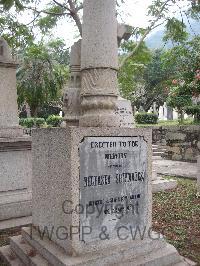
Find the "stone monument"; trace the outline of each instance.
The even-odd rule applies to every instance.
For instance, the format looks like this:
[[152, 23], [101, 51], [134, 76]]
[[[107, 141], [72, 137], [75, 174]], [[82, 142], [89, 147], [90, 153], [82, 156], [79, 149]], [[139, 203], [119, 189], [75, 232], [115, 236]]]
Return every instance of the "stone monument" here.
[[31, 171], [32, 167], [31, 162], [31, 141], [30, 137], [24, 136], [22, 128], [19, 125], [17, 102], [16, 79], [16, 69], [17, 65], [15, 61], [13, 61], [9, 47], [6, 41], [2, 38], [0, 38], [0, 96], [1, 94], [0, 101], [0, 221], [7, 220], [13, 218], [22, 217], [31, 215], [31, 180], [32, 176]]
[[63, 126], [78, 126], [79, 124], [79, 119], [81, 115], [80, 104], [80, 100], [81, 78], [81, 70], [80, 72], [81, 64], [81, 40], [80, 40], [74, 44], [71, 48], [70, 59], [70, 82], [66, 89], [65, 90], [63, 98], [63, 111], [65, 115], [64, 116], [64, 122]]
[[117, 110], [116, 108], [115, 114], [119, 116], [120, 125], [118, 126], [123, 127], [133, 128], [135, 123], [134, 122], [134, 117], [132, 107], [131, 105], [131, 101], [129, 101], [121, 97], [118, 97], [117, 106]]
[[[152, 168], [151, 161], [152, 156], [151, 141], [152, 134], [150, 129], [137, 129], [113, 127], [119, 125], [115, 113], [115, 109], [117, 98], [117, 28], [115, 0], [85, 0], [83, 10], [83, 32], [81, 64], [82, 73], [81, 100], [81, 106], [83, 114], [80, 118], [80, 127], [70, 127], [54, 129], [38, 129], [33, 132], [33, 224], [31, 228], [22, 230], [22, 235], [11, 238], [10, 246], [0, 248], [1, 253], [7, 262], [11, 265], [18, 262], [22, 265], [60, 265], [64, 266], [87, 265], [97, 266], [110, 265], [173, 265], [180, 263], [187, 265], [179, 255], [174, 247], [166, 243], [164, 239], [159, 237], [151, 231], [151, 172]], [[143, 232], [142, 237], [137, 231]]]
[[152, 192], [154, 193], [158, 192], [172, 189], [176, 188], [178, 184], [176, 180], [172, 179], [166, 179], [159, 176], [158, 175], [155, 169], [154, 171], [153, 169], [152, 174]]

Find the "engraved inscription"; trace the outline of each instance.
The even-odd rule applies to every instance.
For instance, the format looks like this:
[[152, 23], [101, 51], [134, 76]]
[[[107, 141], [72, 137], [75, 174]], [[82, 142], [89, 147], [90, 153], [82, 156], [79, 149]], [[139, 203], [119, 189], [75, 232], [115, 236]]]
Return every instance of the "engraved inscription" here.
[[92, 232], [83, 240], [88, 243], [94, 242], [99, 240], [99, 234], [105, 225], [110, 239], [114, 239], [117, 237], [116, 232], [117, 228], [121, 226], [129, 226], [134, 227], [141, 226], [145, 226], [146, 217], [148, 212], [147, 208], [148, 204], [147, 195], [148, 186], [147, 165], [147, 143], [141, 135], [136, 137], [85, 137], [80, 146], [80, 203], [84, 208], [84, 212], [80, 214], [80, 220], [81, 226], [91, 227]]

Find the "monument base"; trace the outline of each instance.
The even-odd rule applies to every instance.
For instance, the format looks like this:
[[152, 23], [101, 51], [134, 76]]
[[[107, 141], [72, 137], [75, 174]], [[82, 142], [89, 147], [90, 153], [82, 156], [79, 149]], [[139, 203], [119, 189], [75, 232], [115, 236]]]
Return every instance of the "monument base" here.
[[182, 266], [196, 265], [195, 263], [180, 256], [177, 251], [173, 246], [166, 243], [164, 239], [156, 240], [147, 239], [140, 241], [134, 241], [134, 244], [130, 242], [123, 245], [100, 251], [86, 254], [77, 257], [67, 256], [63, 249], [58, 246], [53, 242], [44, 237], [42, 240], [38, 234], [33, 234], [29, 227], [22, 229], [22, 235], [13, 237], [10, 240], [10, 246], [0, 247], [0, 254], [7, 264], [12, 266], [16, 265], [21, 266], [31, 265], [40, 266], [50, 265], [69, 266], [101, 266], [105, 265], [128, 266], [143, 266], [141, 265], [150, 266], [156, 265], [163, 266], [173, 265]]
[[153, 169], [152, 176], [152, 192], [154, 193], [168, 190], [176, 188], [178, 184], [176, 180], [172, 179], [165, 179], [161, 177], [157, 176], [157, 172], [154, 170]]
[[0, 178], [0, 221], [8, 220], [9, 219], [30, 216], [31, 214], [31, 208], [32, 204], [31, 201], [32, 197], [31, 192], [32, 167], [31, 148], [31, 138], [27, 136], [22, 136], [20, 137], [0, 138], [0, 163], [1, 167]]
[[152, 192], [154, 193], [168, 190], [176, 188], [178, 184], [177, 181], [173, 179], [167, 180], [163, 178], [159, 177], [157, 177], [157, 180], [153, 180], [152, 183]]
[[0, 128], [0, 138], [11, 138], [24, 137], [23, 134], [23, 128], [19, 126], [17, 127], [10, 127]]

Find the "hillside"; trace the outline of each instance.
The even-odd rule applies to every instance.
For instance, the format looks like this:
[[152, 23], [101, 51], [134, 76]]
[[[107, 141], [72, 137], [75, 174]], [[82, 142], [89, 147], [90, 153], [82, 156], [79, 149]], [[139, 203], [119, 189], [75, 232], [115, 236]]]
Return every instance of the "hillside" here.
[[[154, 33], [153, 33], [146, 39], [146, 43], [149, 48], [152, 49], [156, 49], [161, 48], [164, 46], [167, 48], [173, 47], [172, 46], [171, 42], [169, 42], [165, 44], [162, 39], [163, 39], [164, 33], [164, 29], [162, 26], [162, 28], [158, 30]], [[196, 33], [196, 35], [200, 35], [200, 21], [196, 21], [192, 20], [189, 26], [189, 23], [185, 23], [187, 24], [187, 28], [188, 32], [192, 38]]]

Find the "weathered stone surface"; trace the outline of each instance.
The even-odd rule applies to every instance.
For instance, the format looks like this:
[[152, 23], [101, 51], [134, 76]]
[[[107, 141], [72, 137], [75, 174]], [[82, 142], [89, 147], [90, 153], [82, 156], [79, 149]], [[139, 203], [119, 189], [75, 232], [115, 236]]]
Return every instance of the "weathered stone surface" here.
[[176, 180], [171, 179], [169, 180], [170, 179], [165, 179], [160, 177], [156, 177], [158, 178], [152, 182], [152, 192], [155, 193], [162, 191], [165, 191], [170, 190], [176, 188], [178, 184]]
[[81, 105], [82, 115], [80, 119], [80, 126], [87, 127], [85, 126], [94, 127], [110, 127], [119, 126], [119, 120], [115, 113], [116, 105], [118, 94], [118, 82], [117, 78], [118, 62], [117, 28], [116, 11], [116, 5], [115, 0], [84, 0], [83, 19], [83, 35], [81, 51], [81, 68], [82, 76], [81, 99]]
[[118, 42], [118, 46], [120, 46], [120, 44], [123, 39], [127, 41], [131, 36], [133, 31], [133, 27], [125, 24], [118, 24], [117, 33]]
[[134, 126], [134, 119], [132, 107], [131, 102], [127, 100], [122, 98], [123, 97], [118, 97], [117, 105], [117, 109], [115, 113], [119, 116], [120, 123], [120, 127], [124, 127], [133, 128]]
[[193, 149], [191, 148], [187, 148], [189, 149], [186, 149], [185, 153], [184, 158], [189, 161], [194, 161], [195, 160], [194, 153]]
[[170, 132], [166, 134], [166, 140], [175, 141], [173, 140], [180, 141], [184, 141], [186, 137], [186, 135], [182, 133], [174, 132]]
[[158, 234], [151, 232], [152, 239], [144, 239], [141, 241], [136, 241], [133, 245], [133, 241], [126, 244], [124, 243], [120, 245], [101, 250], [101, 251], [81, 255], [77, 257], [68, 256], [56, 245], [51, 241], [44, 237], [43, 240], [36, 234], [34, 229], [31, 231], [27, 229], [22, 229], [22, 236], [12, 237], [10, 246], [0, 248], [0, 253], [5, 259], [8, 265], [15, 266], [33, 265], [38, 266], [48, 265], [71, 266], [106, 266], [111, 265], [122, 266], [126, 265], [127, 266], [156, 265], [169, 266], [167, 265], [182, 266], [195, 266], [196, 264], [191, 261], [180, 256], [175, 248], [164, 241], [161, 236], [160, 240]]
[[0, 86], [0, 91], [1, 95], [0, 100], [0, 128], [3, 128], [16, 127], [19, 125], [18, 114], [17, 100], [16, 83], [16, 69], [12, 69], [12, 68], [8, 69], [0, 65], [0, 75], [1, 79]]
[[[89, 226], [93, 231], [92, 235], [85, 236], [84, 243], [91, 243], [95, 241], [99, 241], [99, 235], [101, 232], [101, 228], [106, 227], [109, 235], [109, 239], [117, 240], [117, 229], [125, 225], [128, 227], [132, 226], [137, 227], [144, 227], [146, 222], [144, 218], [146, 215], [148, 201], [146, 192], [147, 180], [147, 147], [147, 143], [143, 136], [133, 137], [85, 137], [80, 145], [80, 204], [92, 212], [91, 214], [81, 213], [80, 218], [80, 222], [83, 227]], [[99, 208], [103, 211], [98, 212]]]
[[114, 0], [84, 0], [83, 23], [83, 32], [82, 34], [83, 38], [82, 42], [81, 63], [81, 69], [102, 68], [118, 69], [118, 60], [117, 53], [118, 49], [117, 40], [117, 28], [116, 9]]
[[[183, 177], [191, 179], [197, 179], [197, 163], [193, 163], [177, 161], [167, 160], [161, 159], [163, 160], [154, 160], [153, 163], [153, 168], [158, 174], [159, 175], [169, 176], [176, 177]], [[187, 172], [186, 170], [187, 168]]]
[[13, 62], [13, 61], [10, 48], [4, 38], [0, 37], [0, 62], [5, 63]]
[[200, 197], [200, 156], [198, 157], [197, 168], [197, 196]]
[[[196, 162], [197, 161], [197, 157], [200, 153], [200, 126], [196, 125], [194, 126], [190, 125], [192, 126], [176, 126], [154, 127], [152, 128], [153, 132], [152, 139], [153, 139], [153, 143], [161, 143], [166, 142], [167, 151], [165, 152], [164, 157], [168, 159], [192, 162]], [[174, 153], [178, 154], [179, 155], [174, 155]]]
[[29, 216], [31, 215], [31, 181], [32, 175], [31, 152], [31, 138], [23, 136], [23, 130], [19, 126], [16, 83], [16, 70], [17, 64], [12, 58], [10, 49], [6, 41], [2, 38], [0, 38], [0, 80], [1, 78], [0, 87], [0, 161], [1, 170], [0, 173], [0, 221], [18, 217]]
[[80, 98], [81, 80], [81, 74], [80, 70], [81, 64], [81, 40], [77, 41], [79, 42], [73, 43], [75, 44], [71, 47], [70, 60], [70, 81], [66, 89], [64, 90], [63, 101], [64, 122], [62, 126], [64, 127], [67, 126], [78, 126], [79, 124], [79, 119], [81, 114], [81, 110], [80, 106], [81, 102]]
[[[80, 240], [78, 235], [74, 235], [72, 240], [66, 239], [62, 240], [57, 237], [55, 231], [52, 236], [52, 240], [65, 249], [68, 254], [80, 254], [86, 252], [92, 252], [121, 242], [116, 237], [116, 228], [111, 226], [111, 237], [109, 241], [96, 241], [97, 234], [95, 230], [97, 225], [109, 225], [115, 224], [114, 217], [107, 215], [102, 221], [102, 216], [96, 220], [91, 217], [92, 221], [88, 225], [88, 220], [81, 216], [75, 211], [70, 215], [63, 212], [63, 202], [66, 211], [75, 210], [77, 206], [82, 202], [84, 207], [87, 201], [108, 200], [116, 194], [116, 198], [119, 198], [119, 192], [125, 196], [136, 195], [140, 194], [140, 203], [142, 207], [139, 217], [135, 216], [132, 220], [133, 227], [138, 224], [150, 226], [151, 222], [151, 155], [152, 151], [151, 146], [151, 131], [139, 129], [118, 129], [78, 128], [73, 127], [64, 129], [47, 129], [37, 130], [33, 132], [33, 225], [42, 229], [46, 226], [51, 229], [53, 225], [56, 230], [59, 226], [64, 226], [63, 231], [58, 231], [62, 238], [66, 232], [65, 228], [69, 225], [78, 226], [83, 224], [94, 227], [94, 235], [90, 234], [90, 238], [95, 240], [86, 244]], [[83, 194], [84, 184], [84, 180], [88, 181], [89, 176], [99, 176], [114, 173], [108, 165], [122, 164], [122, 166], [116, 168], [117, 173], [123, 171], [132, 172], [145, 172], [137, 177], [136, 173], [131, 182], [126, 182], [129, 177], [122, 177], [123, 184], [119, 185], [120, 190], [117, 193], [115, 180], [113, 176], [112, 185], [105, 186], [103, 190], [100, 185], [87, 187]], [[120, 153], [120, 151], [114, 147], [93, 151], [90, 152], [89, 146], [84, 144], [89, 142], [92, 136], [92, 142], [103, 143], [101, 142], [110, 143], [112, 138], [114, 143], [118, 139], [123, 142], [132, 141], [140, 147], [131, 148], [121, 147], [121, 154], [127, 153], [128, 159], [105, 159], [105, 152], [108, 153], [111, 148], [112, 153]], [[126, 227], [125, 215], [121, 221]], [[145, 181], [133, 181], [134, 178], [143, 180], [143, 176]], [[134, 159], [130, 164], [130, 158]], [[102, 182], [106, 182], [105, 177]], [[131, 223], [130, 218], [127, 221]], [[92, 159], [92, 163], [88, 161]], [[134, 164], [135, 170], [132, 168]], [[137, 202], [136, 198], [133, 202]], [[108, 138], [105, 142], [106, 137]]]

